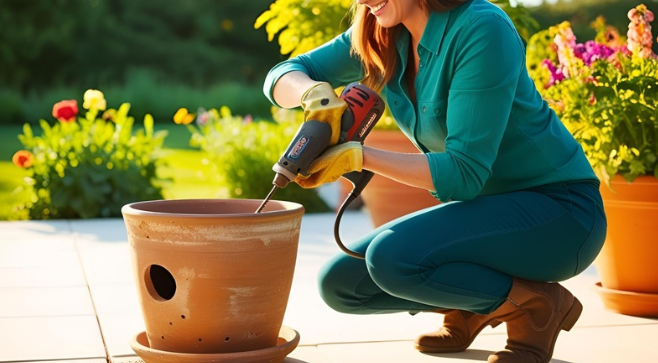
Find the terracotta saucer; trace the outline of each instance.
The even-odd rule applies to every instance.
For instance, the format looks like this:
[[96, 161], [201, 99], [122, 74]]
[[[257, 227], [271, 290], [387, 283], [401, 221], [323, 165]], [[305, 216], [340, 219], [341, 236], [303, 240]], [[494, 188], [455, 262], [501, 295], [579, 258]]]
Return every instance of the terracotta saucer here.
[[280, 363], [284, 361], [287, 355], [293, 351], [297, 346], [301, 337], [298, 332], [283, 325], [280, 331], [278, 343], [274, 347], [246, 352], [197, 354], [195, 353], [178, 353], [154, 349], [150, 348], [147, 336], [145, 332], [141, 332], [136, 335], [131, 342], [131, 347], [145, 363], [221, 363], [225, 362], [238, 363]]
[[601, 282], [597, 282], [593, 289], [599, 294], [603, 301], [604, 305], [607, 309], [621, 314], [644, 317], [658, 317], [658, 294], [641, 293], [603, 288]]

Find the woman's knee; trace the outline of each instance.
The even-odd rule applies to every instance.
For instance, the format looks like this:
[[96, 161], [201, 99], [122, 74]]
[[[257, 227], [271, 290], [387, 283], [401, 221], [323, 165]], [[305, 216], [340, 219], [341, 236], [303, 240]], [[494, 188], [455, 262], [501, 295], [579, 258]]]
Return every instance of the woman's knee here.
[[407, 261], [401, 250], [401, 245], [403, 249], [406, 242], [396, 237], [395, 233], [391, 231], [386, 231], [375, 238], [366, 252], [366, 264], [370, 275], [373, 280], [381, 289], [390, 294], [395, 295], [405, 289], [406, 282], [417, 270], [414, 263]]
[[352, 258], [340, 255], [333, 258], [322, 267], [318, 275], [318, 285], [319, 293], [326, 305], [336, 311], [344, 313], [354, 313], [362, 306], [353, 290], [352, 284], [357, 277], [350, 273], [354, 271], [354, 266], [345, 257]]

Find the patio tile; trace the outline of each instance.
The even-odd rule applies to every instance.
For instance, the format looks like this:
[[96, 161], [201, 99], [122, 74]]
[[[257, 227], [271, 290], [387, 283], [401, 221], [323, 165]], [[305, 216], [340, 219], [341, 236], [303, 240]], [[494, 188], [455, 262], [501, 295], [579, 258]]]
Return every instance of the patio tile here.
[[73, 237], [69, 236], [67, 238], [47, 237], [43, 236], [38, 239], [28, 239], [20, 237], [15, 237], [10, 240], [0, 239], [0, 247], [3, 251], [0, 255], [0, 267], [50, 267], [73, 266], [80, 265], [79, 257], [74, 247], [74, 242]]
[[69, 221], [63, 220], [51, 220], [47, 221], [2, 221], [2, 230], [0, 233], [0, 241], [19, 240], [47, 240], [49, 241], [68, 238], [70, 236], [71, 228]]
[[[330, 360], [315, 346], [299, 346], [287, 356], [283, 363], [335, 363]], [[135, 355], [127, 355], [125, 356], [115, 356], [111, 358], [111, 363], [143, 363], [145, 362]]]
[[0, 317], [24, 317], [47, 316], [55, 316], [94, 315], [94, 310], [88, 290], [86, 286], [74, 286], [70, 287], [52, 287], [4, 288], [0, 289]]
[[[287, 356], [283, 363], [332, 363], [316, 346], [299, 346]], [[111, 363], [145, 363], [136, 355], [127, 355], [123, 356], [114, 356], [110, 358]]]
[[[0, 362], [57, 362], [96, 363], [105, 362], [106, 351], [112, 363], [142, 363], [129, 346], [131, 338], [144, 328], [132, 271], [129, 248], [123, 219], [100, 220], [3, 222], [0, 231]], [[365, 316], [340, 314], [326, 306], [317, 292], [317, 273], [324, 262], [332, 255], [341, 252], [333, 238], [334, 213], [304, 215], [296, 270], [284, 324], [297, 330], [301, 336], [300, 346], [287, 357], [285, 363], [364, 363], [483, 362], [491, 352], [504, 347], [506, 337], [504, 324], [495, 329], [486, 328], [468, 351], [456, 354], [432, 355], [419, 353], [413, 347], [413, 338], [419, 334], [435, 330], [441, 325], [442, 315], [427, 313], [411, 316], [405, 313]], [[658, 346], [654, 342], [658, 332], [658, 320], [627, 316], [607, 311], [592, 287], [598, 279], [595, 268], [591, 267], [582, 274], [562, 283], [579, 297], [585, 307], [582, 317], [571, 332], [563, 332], [558, 341], [552, 363], [607, 363], [616, 362], [651, 363], [658, 362]], [[372, 229], [367, 213], [349, 210], [343, 217], [341, 236], [346, 244]], [[25, 343], [40, 342], [38, 350]]]
[[284, 361], [284, 363], [333, 363], [315, 346], [298, 346], [295, 350], [288, 355]]
[[8, 362], [25, 361], [29, 362], [43, 360], [62, 360], [84, 358], [97, 358], [101, 359], [105, 357], [105, 351], [96, 318], [92, 316], [58, 316], [54, 317], [38, 317], [0, 318], [0, 362]]
[[612, 326], [599, 326], [595, 328], [580, 328], [561, 334], [554, 352], [555, 362], [600, 363], [617, 363], [621, 362], [644, 363], [653, 363], [658, 362], [658, 346], [656, 346], [656, 337], [658, 337], [658, 321], [653, 319], [653, 324]]
[[[134, 281], [131, 258], [128, 243], [113, 243], [101, 246], [89, 247], [79, 247], [80, 254], [84, 268], [87, 280], [90, 285], [121, 284], [133, 283]], [[96, 246], [101, 243], [95, 242]]]
[[135, 335], [145, 330], [143, 318], [140, 310], [135, 312], [113, 313], [103, 313], [98, 316], [103, 335], [108, 353], [110, 357], [131, 356], [135, 354], [130, 346], [130, 342]]
[[123, 242], [127, 241], [126, 229], [122, 218], [108, 218], [106, 219], [100, 218], [98, 219], [88, 219], [74, 220], [70, 221], [70, 225], [71, 230], [76, 236], [79, 241], [89, 241], [106, 243], [119, 242]]
[[135, 355], [136, 356], [116, 357], [111, 357], [109, 361], [111, 363], [144, 363], [144, 361], [139, 358], [139, 357]]
[[128, 284], [104, 285], [90, 286], [90, 290], [92, 295], [97, 314], [110, 313], [140, 312], [139, 300], [136, 286], [132, 283]]
[[448, 362], [461, 363], [478, 362], [476, 363], [486, 362], [488, 355], [501, 344], [504, 346], [505, 338], [502, 336], [490, 335], [484, 339], [480, 339], [477, 345], [465, 352], [448, 354], [423, 354], [414, 349], [412, 341], [379, 342], [354, 344], [325, 344], [318, 346], [318, 349], [327, 356], [330, 361], [334, 363], [361, 363], [366, 362], [389, 363], [411, 362], [416, 363], [427, 363]]
[[54, 287], [77, 286], [86, 286], [85, 276], [81, 265], [74, 265], [72, 266], [34, 267], [0, 267], [0, 288], [25, 287]]

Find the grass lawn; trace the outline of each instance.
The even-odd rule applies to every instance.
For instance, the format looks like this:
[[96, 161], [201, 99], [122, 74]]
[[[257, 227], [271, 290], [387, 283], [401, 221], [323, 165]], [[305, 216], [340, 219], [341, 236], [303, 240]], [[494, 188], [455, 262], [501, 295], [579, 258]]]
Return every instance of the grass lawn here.
[[[172, 183], [167, 183], [163, 192], [165, 199], [208, 198], [217, 197], [220, 190], [208, 183], [209, 167], [203, 163], [203, 153], [197, 150], [190, 149], [188, 144], [190, 133], [184, 126], [172, 124], [156, 125], [156, 129], [168, 129], [168, 135], [165, 141], [165, 161], [167, 165], [161, 169], [161, 176], [172, 179]], [[26, 172], [13, 164], [11, 160], [14, 153], [23, 147], [16, 136], [22, 132], [22, 126], [4, 125], [0, 127], [0, 220], [13, 220], [19, 217], [14, 211], [15, 207], [23, 202], [29, 196], [24, 192], [20, 192]], [[35, 133], [39, 134], [38, 128], [34, 128]]]

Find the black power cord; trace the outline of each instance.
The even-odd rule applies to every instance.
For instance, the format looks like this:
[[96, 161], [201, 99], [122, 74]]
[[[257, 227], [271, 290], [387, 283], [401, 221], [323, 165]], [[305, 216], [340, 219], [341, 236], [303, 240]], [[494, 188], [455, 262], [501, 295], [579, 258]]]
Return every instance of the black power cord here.
[[351, 203], [358, 197], [375, 174], [367, 170], [360, 172], [353, 172], [346, 174], [343, 176], [353, 184], [353, 188], [340, 207], [337, 213], [334, 226], [334, 234], [335, 240], [341, 250], [349, 256], [359, 259], [365, 259], [365, 255], [351, 250], [344, 245], [340, 237], [339, 230], [340, 223], [343, 214], [349, 205]]

